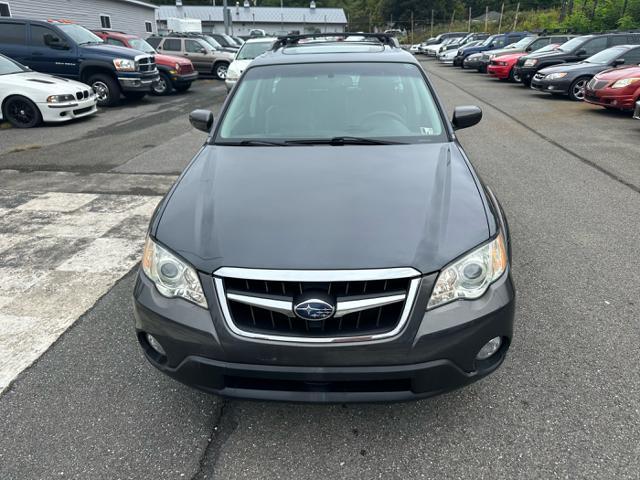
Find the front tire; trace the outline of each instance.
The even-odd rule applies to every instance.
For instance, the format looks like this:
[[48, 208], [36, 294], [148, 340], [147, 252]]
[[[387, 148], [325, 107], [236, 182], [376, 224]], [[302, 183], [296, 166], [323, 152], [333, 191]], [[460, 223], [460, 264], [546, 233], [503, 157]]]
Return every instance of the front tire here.
[[572, 84], [569, 90], [569, 98], [574, 101], [583, 101], [585, 94], [585, 88], [590, 79], [587, 77], [582, 77], [575, 80]]
[[25, 97], [17, 95], [6, 98], [3, 107], [3, 117], [13, 126], [17, 128], [34, 128], [42, 122], [42, 116], [37, 106], [32, 101]]
[[179, 92], [183, 92], [189, 90], [192, 84], [192, 82], [185, 82], [187, 83], [182, 83], [174, 86], [175, 90]]
[[158, 96], [162, 96], [170, 94], [173, 88], [172, 83], [168, 75], [163, 72], [159, 72], [159, 80], [153, 86], [151, 92], [154, 95]]
[[214, 65], [213, 69], [213, 73], [217, 79], [221, 80], [225, 80], [226, 79], [229, 63], [225, 62], [219, 62]]
[[96, 94], [98, 106], [105, 107], [112, 107], [117, 106], [120, 102], [121, 90], [117, 80], [110, 76], [105, 74], [96, 74], [89, 77], [88, 84], [92, 87]]

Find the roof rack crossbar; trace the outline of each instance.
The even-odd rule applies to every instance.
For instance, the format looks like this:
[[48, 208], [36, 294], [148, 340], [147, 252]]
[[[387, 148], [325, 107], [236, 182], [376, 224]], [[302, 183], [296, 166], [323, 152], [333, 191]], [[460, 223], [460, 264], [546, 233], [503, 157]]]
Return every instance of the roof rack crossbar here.
[[345, 38], [352, 36], [375, 39], [384, 45], [400, 48], [398, 40], [392, 34], [378, 33], [339, 32], [326, 32], [324, 33], [305, 34], [287, 35], [279, 36], [272, 46], [272, 50], [275, 51], [282, 47], [296, 45], [298, 44], [300, 40], [321, 38], [338, 37]]

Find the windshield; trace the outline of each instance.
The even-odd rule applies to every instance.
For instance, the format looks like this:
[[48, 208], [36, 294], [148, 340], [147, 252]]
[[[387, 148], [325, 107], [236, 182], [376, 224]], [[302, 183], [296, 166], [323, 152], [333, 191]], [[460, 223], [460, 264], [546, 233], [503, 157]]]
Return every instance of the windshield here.
[[24, 72], [28, 70], [26, 68], [10, 59], [0, 55], [0, 75], [4, 75]]
[[75, 42], [80, 45], [84, 44], [95, 43], [103, 43], [102, 39], [83, 27], [79, 25], [73, 24], [56, 24], [60, 29]]
[[134, 39], [129, 39], [128, 44], [129, 42], [130, 47], [144, 52], [150, 54], [156, 53], [154, 48], [148, 43], [144, 40], [139, 38], [132, 38]]
[[583, 44], [582, 43], [587, 39], [591, 37], [583, 36], [581, 37], [577, 37], [570, 40], [562, 44], [559, 49], [565, 52], [568, 52]]
[[517, 42], [506, 47], [504, 48], [525, 48], [537, 37], [525, 37], [523, 38]]
[[268, 42], [252, 42], [246, 43], [242, 46], [237, 55], [236, 60], [251, 60], [255, 58], [268, 50], [272, 46], [272, 42]]
[[212, 37], [208, 35], [206, 35], [202, 37], [211, 45], [216, 49], [220, 49], [223, 48], [221, 44], [216, 40]]
[[612, 47], [595, 54], [585, 60], [585, 62], [595, 64], [599, 64], [606, 65], [611, 63], [615, 59], [622, 55], [626, 50], [625, 48], [616, 47]]
[[482, 46], [486, 46], [490, 45], [493, 41], [496, 36], [497, 38], [497, 35], [493, 35], [484, 40], [484, 42], [480, 45]]
[[281, 144], [290, 141], [315, 139], [326, 140], [344, 137], [408, 143], [446, 142], [446, 135], [439, 111], [419, 68], [412, 64], [388, 63], [315, 63], [313, 64], [275, 65], [256, 67], [247, 70], [237, 86], [219, 126], [215, 144], [232, 144], [265, 141]]

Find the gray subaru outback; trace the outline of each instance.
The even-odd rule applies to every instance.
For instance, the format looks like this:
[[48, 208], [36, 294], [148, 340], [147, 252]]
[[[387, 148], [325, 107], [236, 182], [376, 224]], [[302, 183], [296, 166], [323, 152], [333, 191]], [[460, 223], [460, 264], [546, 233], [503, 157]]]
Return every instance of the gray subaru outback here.
[[197, 389], [233, 397], [310, 402], [395, 401], [425, 397], [464, 386], [489, 374], [502, 364], [512, 339], [515, 296], [510, 269], [510, 239], [505, 215], [492, 192], [479, 178], [457, 140], [455, 131], [481, 121], [481, 109], [471, 106], [457, 107], [450, 122], [427, 76], [411, 54], [402, 50], [392, 36], [371, 33], [358, 42], [342, 42], [334, 36], [290, 36], [280, 38], [269, 52], [256, 59], [243, 74], [215, 121], [211, 112], [200, 110], [191, 113], [191, 124], [209, 134], [204, 145], [157, 208], [151, 222], [134, 293], [137, 338], [147, 359], [162, 372]]

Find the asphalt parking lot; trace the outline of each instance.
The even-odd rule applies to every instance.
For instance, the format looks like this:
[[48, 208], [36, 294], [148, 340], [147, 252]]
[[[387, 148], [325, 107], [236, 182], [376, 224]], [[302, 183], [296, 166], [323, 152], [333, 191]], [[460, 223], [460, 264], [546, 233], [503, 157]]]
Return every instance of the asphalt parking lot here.
[[[627, 116], [541, 94], [475, 73], [424, 61], [426, 67], [449, 112], [457, 105], [478, 104], [485, 113], [479, 126], [460, 132], [460, 140], [484, 179], [498, 195], [510, 221], [514, 247], [513, 271], [518, 293], [515, 340], [504, 366], [491, 376], [462, 390], [419, 402], [382, 405], [304, 405], [226, 400], [194, 391], [156, 372], [142, 357], [133, 334], [131, 295], [134, 271], [110, 268], [108, 277], [84, 282], [97, 302], [64, 332], [59, 329], [47, 337], [53, 345], [9, 384], [0, 397], [0, 479], [100, 478], [111, 479], [372, 478], [637, 478], [640, 467], [640, 277], [636, 262], [640, 255], [640, 123]], [[205, 139], [188, 125], [187, 113], [194, 108], [219, 109], [225, 91], [219, 82], [203, 81], [186, 95], [146, 99], [139, 105], [128, 104], [75, 124], [22, 131], [0, 128], [0, 214], [20, 208], [45, 194], [86, 195], [150, 201], [163, 194]], [[19, 235], [37, 235], [16, 222], [0, 223], [0, 252]], [[145, 214], [138, 212], [136, 225], [141, 237], [121, 254], [128, 259], [142, 242]], [[56, 216], [46, 238], [64, 237], [65, 223]], [[0, 289], [0, 300], [11, 306], [25, 292]], [[15, 259], [18, 269], [36, 270], [37, 258], [22, 264]], [[70, 310], [72, 303], [63, 299], [54, 305], [60, 311]], [[38, 258], [49, 258], [53, 248], [48, 242]], [[97, 238], [123, 238], [110, 230]], [[55, 271], [70, 258], [49, 265]], [[86, 211], [105, 213], [97, 207]]]

